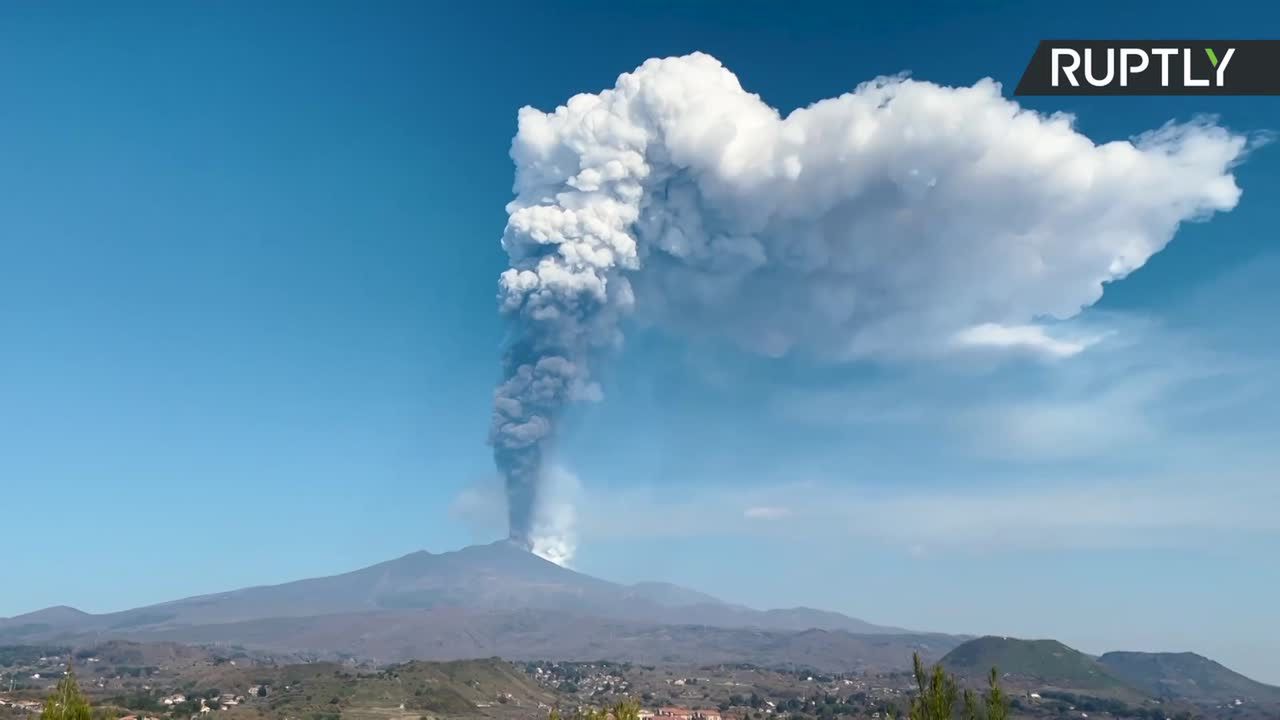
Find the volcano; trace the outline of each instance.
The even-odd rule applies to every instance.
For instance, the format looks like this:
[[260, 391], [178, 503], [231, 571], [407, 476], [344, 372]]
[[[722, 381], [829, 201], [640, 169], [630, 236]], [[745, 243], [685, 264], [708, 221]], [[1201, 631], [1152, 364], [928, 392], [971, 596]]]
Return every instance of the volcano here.
[[816, 667], [843, 669], [901, 665], [915, 648], [937, 658], [964, 639], [876, 625], [837, 613], [804, 608], [757, 610], [676, 585], [654, 582], [625, 585], [586, 575], [544, 560], [510, 540], [441, 553], [418, 552], [342, 574], [199, 596], [113, 613], [91, 614], [60, 606], [0, 621], [0, 643], [73, 643], [116, 637], [129, 640], [232, 644], [256, 649], [384, 659], [456, 659], [500, 655], [507, 658], [608, 659], [643, 661], [678, 659], [694, 662], [792, 662], [804, 656]]

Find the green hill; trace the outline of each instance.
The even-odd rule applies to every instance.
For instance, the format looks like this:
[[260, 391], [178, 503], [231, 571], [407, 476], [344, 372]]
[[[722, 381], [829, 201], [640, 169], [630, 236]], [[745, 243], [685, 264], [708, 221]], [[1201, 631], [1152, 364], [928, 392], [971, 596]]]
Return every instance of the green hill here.
[[1026, 640], [1002, 637], [988, 636], [963, 643], [944, 656], [941, 662], [944, 667], [962, 678], [975, 679], [982, 677], [994, 666], [1005, 676], [1017, 681], [1084, 693], [1119, 697], [1136, 695], [1135, 690], [1093, 658], [1054, 640]]
[[1191, 653], [1110, 652], [1101, 656], [1098, 661], [1113, 674], [1133, 686], [1155, 697], [1184, 700], [1199, 703], [1228, 703], [1237, 700], [1252, 704], [1267, 704], [1280, 703], [1280, 688], [1260, 683], [1233, 671], [1207, 658]]

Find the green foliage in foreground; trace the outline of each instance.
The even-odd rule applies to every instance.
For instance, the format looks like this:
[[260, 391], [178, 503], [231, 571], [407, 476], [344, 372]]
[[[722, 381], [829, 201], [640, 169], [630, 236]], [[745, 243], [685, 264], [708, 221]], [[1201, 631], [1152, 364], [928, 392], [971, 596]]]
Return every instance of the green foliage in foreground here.
[[908, 720], [952, 720], [957, 706], [957, 700], [962, 697], [963, 720], [1008, 720], [1008, 700], [999, 685], [997, 670], [992, 668], [988, 677], [988, 691], [980, 698], [972, 690], [965, 690], [961, 696], [956, 678], [945, 671], [939, 663], [927, 672], [917, 652], [913, 656], [913, 671], [918, 693], [909, 701]]
[[964, 694], [964, 712], [966, 720], [977, 720], [984, 715], [986, 720], [1007, 720], [1008, 714], [1008, 702], [998, 682], [998, 674], [996, 668], [992, 667], [988, 675], [988, 690], [982, 701], [983, 712], [979, 710], [979, 704], [976, 694], [971, 690], [965, 689]]
[[564, 717], [555, 708], [550, 712], [548, 720], [639, 720], [640, 705], [632, 700], [623, 700], [608, 708], [597, 708], [579, 709], [572, 716]]
[[92, 714], [90, 707], [79, 687], [70, 664], [68, 663], [67, 671], [59, 681], [54, 691], [46, 701], [40, 716], [40, 720], [91, 720]]

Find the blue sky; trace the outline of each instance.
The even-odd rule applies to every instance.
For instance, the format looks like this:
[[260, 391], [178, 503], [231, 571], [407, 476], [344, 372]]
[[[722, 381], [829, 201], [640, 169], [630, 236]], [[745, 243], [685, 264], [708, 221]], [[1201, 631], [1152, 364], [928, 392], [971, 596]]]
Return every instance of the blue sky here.
[[[60, 603], [100, 612], [228, 588], [341, 571], [421, 548], [442, 551], [503, 534], [486, 434], [504, 327], [495, 306], [517, 108], [551, 109], [575, 93], [600, 91], [647, 58], [702, 50], [720, 58], [753, 93], [785, 112], [901, 70], [942, 85], [968, 85], [990, 76], [1011, 89], [1040, 37], [1244, 37], [1280, 22], [1280, 11], [1263, 5], [1210, 14], [1191, 4], [1152, 16], [1133, 5], [960, 8], [952, 3], [903, 15], [887, 7], [786, 9], [765, 4], [523, 5], [327, 4], [174, 3], [105, 10], [91, 3], [10, 6], [0, 20], [0, 511], [9, 539], [0, 616]], [[1280, 541], [1275, 474], [1279, 399], [1275, 225], [1280, 166], [1275, 147], [1260, 147], [1235, 172], [1244, 196], [1233, 211], [1182, 228], [1171, 244], [1070, 324], [1108, 339], [1065, 362], [863, 363], [844, 365], [754, 358], [717, 343], [638, 328], [600, 375], [606, 398], [572, 417], [557, 459], [577, 477], [581, 570], [618, 581], [669, 580], [761, 607], [802, 604], [840, 610], [875, 622], [947, 631], [1055, 637], [1083, 649], [1194, 649], [1267, 681], [1279, 682], [1276, 554]], [[1119, 139], [1208, 112], [1237, 132], [1276, 130], [1280, 104], [1275, 98], [1033, 98], [1026, 107], [1076, 113], [1078, 129], [1096, 141]]]

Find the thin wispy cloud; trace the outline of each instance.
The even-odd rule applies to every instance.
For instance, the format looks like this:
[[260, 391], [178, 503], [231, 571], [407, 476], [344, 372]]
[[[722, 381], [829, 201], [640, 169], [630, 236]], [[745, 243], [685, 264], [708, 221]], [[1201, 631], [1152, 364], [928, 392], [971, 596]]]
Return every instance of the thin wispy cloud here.
[[[1280, 518], [1268, 509], [1280, 502], [1280, 490], [1263, 470], [1232, 475], [1150, 478], [1112, 477], [1104, 481], [1075, 478], [1035, 479], [1020, 485], [994, 484], [959, 491], [922, 488], [894, 490], [827, 483], [763, 488], [747, 493], [734, 486], [705, 488], [676, 498], [653, 492], [638, 491], [583, 498], [583, 539], [612, 539], [636, 536], [694, 537], [800, 533], [833, 541], [858, 539], [918, 550], [1024, 550], [1032, 548], [1098, 548], [1195, 544], [1205, 533], [1280, 533]], [[643, 522], [652, 517], [664, 518], [661, 524]]]
[[1102, 337], [1062, 338], [1051, 335], [1042, 325], [1004, 325], [993, 323], [985, 323], [964, 329], [955, 336], [954, 341], [959, 348], [1009, 350], [1020, 350], [1052, 358], [1065, 358], [1077, 355], [1099, 341]]
[[750, 507], [743, 511], [743, 518], [750, 520], [775, 520], [785, 518], [790, 516], [791, 512], [789, 508], [778, 506], [756, 506]]

